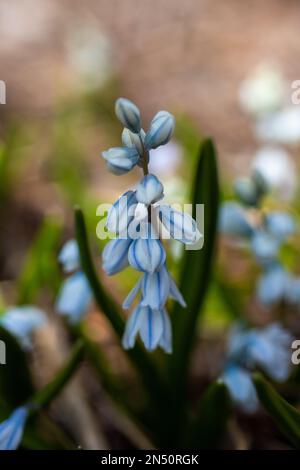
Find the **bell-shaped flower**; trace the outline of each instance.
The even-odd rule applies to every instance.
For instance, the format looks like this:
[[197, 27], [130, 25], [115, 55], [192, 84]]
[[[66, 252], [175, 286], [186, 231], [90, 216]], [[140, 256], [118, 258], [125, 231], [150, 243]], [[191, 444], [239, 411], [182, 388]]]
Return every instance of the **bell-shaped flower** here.
[[103, 267], [104, 271], [109, 275], [115, 274], [119, 272], [128, 266], [128, 250], [133, 240], [129, 239], [114, 239], [107, 243], [102, 253]]
[[275, 259], [278, 253], [280, 245], [278, 240], [268, 232], [262, 229], [257, 229], [254, 234], [251, 241], [251, 248], [254, 254], [259, 261], [263, 263], [268, 262], [271, 260]]
[[268, 232], [271, 233], [274, 237], [280, 241], [284, 240], [285, 238], [294, 233], [296, 228], [294, 218], [289, 214], [281, 212], [274, 212], [266, 215], [266, 224]]
[[86, 276], [80, 270], [65, 280], [61, 288], [57, 302], [56, 309], [61, 315], [66, 316], [71, 324], [75, 324], [79, 322], [88, 309], [92, 299], [92, 293]]
[[264, 370], [267, 375], [278, 382], [283, 382], [289, 377], [291, 370], [290, 348], [293, 341], [293, 336], [278, 323], [274, 323], [260, 330], [255, 329], [251, 331], [250, 330], [247, 348], [247, 360], [250, 367], [258, 366]]
[[253, 234], [253, 229], [248, 220], [245, 212], [242, 207], [238, 204], [232, 201], [224, 203], [221, 207], [219, 219], [219, 229], [223, 234], [241, 237], [249, 237]]
[[121, 175], [126, 173], [132, 169], [138, 162], [140, 155], [135, 147], [115, 147], [101, 153], [103, 157], [106, 160], [108, 169], [113, 173], [117, 175]]
[[137, 187], [136, 193], [136, 197], [139, 202], [148, 205], [152, 204], [163, 198], [164, 194], [164, 189], [162, 184], [155, 175], [149, 174], [144, 176]]
[[229, 364], [225, 369], [222, 375], [219, 380], [225, 384], [228, 388], [230, 394], [234, 402], [239, 406], [245, 411], [249, 413], [252, 413], [256, 411], [258, 407], [258, 400], [255, 388], [252, 381], [251, 377], [251, 373], [241, 367], [234, 364]]
[[257, 286], [257, 296], [261, 303], [267, 306], [270, 306], [281, 301], [285, 299], [290, 285], [290, 277], [288, 273], [282, 268], [280, 264], [276, 263], [272, 263], [266, 270], [263, 275], [259, 278]]
[[122, 195], [112, 206], [108, 212], [106, 225], [109, 231], [116, 233], [122, 237], [127, 238], [128, 235], [127, 230], [130, 223], [134, 218], [134, 213], [137, 203], [136, 195], [135, 191], [129, 190]]
[[134, 103], [129, 100], [125, 98], [120, 98], [116, 100], [115, 107], [115, 112], [118, 118], [123, 125], [127, 128], [134, 133], [139, 133], [141, 129], [141, 123], [140, 112], [138, 108]]
[[125, 128], [124, 129], [122, 133], [122, 142], [125, 147], [132, 148], [136, 148], [141, 157], [144, 153], [144, 144], [145, 132], [142, 128], [141, 130], [138, 134], [131, 132], [129, 129]]
[[145, 145], [148, 150], [157, 148], [161, 145], [165, 145], [171, 138], [173, 134], [175, 126], [175, 120], [173, 115], [166, 111], [159, 111], [154, 117], [151, 122], [149, 131], [146, 133], [145, 140]]
[[18, 448], [23, 436], [24, 429], [28, 415], [28, 406], [23, 406], [18, 408], [12, 413], [10, 417], [1, 423], [0, 424], [0, 450], [15, 450]]
[[64, 272], [68, 273], [74, 271], [79, 268], [80, 263], [80, 259], [79, 248], [76, 239], [72, 239], [67, 241], [61, 250], [58, 259], [59, 261], [62, 265]]
[[151, 236], [153, 232], [151, 229], [151, 224], [146, 224], [149, 228], [147, 231], [147, 238], [139, 238], [133, 241], [130, 247], [128, 252], [128, 256], [129, 264], [135, 269], [139, 271], [151, 273], [158, 270], [164, 265], [166, 258], [166, 254], [163, 245], [159, 239]]
[[130, 292], [123, 303], [123, 308], [126, 309], [130, 308], [135, 298], [140, 292], [142, 297], [141, 300], [141, 306], [150, 306], [152, 309], [157, 310], [164, 307], [168, 298], [169, 297], [177, 301], [182, 307], [186, 307], [186, 304], [175, 282], [167, 270], [165, 265], [163, 265], [160, 270], [153, 273], [145, 273]]
[[170, 320], [165, 310], [166, 309], [154, 310], [148, 306], [144, 307], [138, 305], [129, 318], [127, 322], [122, 342], [124, 348], [127, 349], [133, 348], [138, 334], [139, 334], [147, 350], [151, 351], [155, 350], [159, 345], [162, 348], [168, 353], [172, 353], [172, 336]]
[[0, 325], [10, 332], [18, 341], [25, 350], [30, 350], [32, 347], [32, 336], [33, 332], [42, 327], [46, 324], [47, 318], [45, 313], [41, 310], [33, 306], [21, 306], [9, 308], [0, 318]]
[[159, 217], [161, 221], [169, 233], [171, 237], [185, 244], [195, 244], [203, 235], [199, 231], [196, 221], [187, 213], [174, 210], [170, 205], [159, 205], [157, 209]]

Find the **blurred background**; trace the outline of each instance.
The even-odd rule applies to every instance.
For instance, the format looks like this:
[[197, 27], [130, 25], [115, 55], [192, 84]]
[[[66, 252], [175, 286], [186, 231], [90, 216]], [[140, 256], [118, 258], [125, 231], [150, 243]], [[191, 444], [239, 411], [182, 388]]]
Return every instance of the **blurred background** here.
[[[137, 172], [118, 178], [108, 173], [100, 156], [101, 150], [119, 145], [121, 128], [114, 116], [114, 101], [119, 96], [128, 97], [141, 108], [145, 128], [158, 109], [166, 109], [175, 114], [177, 121], [176, 137], [154, 161], [153, 171], [160, 175], [170, 200], [185, 201], [189, 191], [191, 171], [202, 136], [212, 136], [217, 146], [223, 197], [232, 196], [231, 184], [237, 176], [247, 176], [257, 152], [266, 146], [279, 146], [286, 179], [279, 184], [284, 208], [298, 215], [297, 196], [298, 187], [300, 128], [300, 107], [291, 103], [291, 83], [300, 78], [300, 46], [299, 35], [300, 3], [296, 0], [272, 0], [251, 2], [198, 0], [109, 0], [28, 0], [16, 1], [0, 0], [0, 79], [6, 82], [6, 105], [0, 105], [0, 190], [1, 194], [0, 269], [1, 293], [8, 304], [37, 303], [47, 310], [51, 323], [37, 338], [37, 360], [47, 365], [47, 372], [39, 366], [35, 370], [37, 384], [44, 383], [61, 361], [68, 343], [52, 307], [62, 276], [52, 255], [43, 259], [43, 243], [57, 253], [64, 240], [73, 236], [73, 204], [79, 204], [87, 214], [89, 231], [94, 244], [99, 270], [101, 241], [95, 241], [96, 207], [100, 202], [111, 202], [137, 180]], [[195, 394], [218, 370], [218, 358], [222, 357], [222, 342], [210, 339], [230, 323], [230, 317], [213, 292], [206, 304], [204, 340], [195, 361]], [[114, 363], [119, 361], [119, 350], [105, 321], [92, 311], [87, 320], [94, 338], [102, 342]], [[106, 431], [116, 426], [121, 434], [130, 429], [131, 442], [143, 442], [143, 438], [117, 415], [102, 397], [99, 403], [101, 417]], [[235, 280], [245, 274], [245, 262], [236, 248], [220, 246], [221, 263], [228, 264], [228, 249], [234, 261], [227, 268]], [[122, 273], [115, 279], [102, 279], [118, 300], [122, 299], [135, 278]], [[105, 438], [99, 444], [99, 435], [89, 423], [90, 434], [77, 439], [88, 447], [107, 446]], [[254, 273], [248, 268], [242, 289], [251, 299]], [[237, 447], [250, 446], [247, 436], [234, 430]], [[82, 405], [79, 411], [88, 422], [94, 421], [91, 412]], [[254, 299], [248, 305], [249, 315], [260, 316]], [[271, 112], [284, 114], [277, 124], [269, 120]], [[78, 412], [78, 402], [69, 396], [65, 401]], [[265, 324], [272, 316], [267, 310], [257, 323]], [[113, 438], [113, 446], [124, 445], [124, 437]], [[37, 259], [41, 261], [37, 273], [32, 266]], [[272, 446], [269, 441], [256, 443], [259, 447]], [[91, 384], [93, 396], [101, 392]], [[126, 364], [117, 367], [127, 374]], [[279, 139], [273, 127], [282, 131]], [[43, 238], [43, 231], [52, 235]], [[262, 426], [254, 420], [252, 426]], [[174, 252], [175, 272], [177, 256]]]

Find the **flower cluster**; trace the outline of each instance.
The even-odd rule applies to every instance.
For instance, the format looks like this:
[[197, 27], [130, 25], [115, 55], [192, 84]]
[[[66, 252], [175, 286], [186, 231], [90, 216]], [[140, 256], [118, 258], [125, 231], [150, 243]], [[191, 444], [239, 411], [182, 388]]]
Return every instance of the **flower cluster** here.
[[63, 247], [59, 255], [59, 260], [65, 273], [71, 274], [64, 282], [62, 286], [57, 300], [56, 307], [57, 312], [64, 316], [66, 316], [71, 324], [75, 324], [79, 322], [88, 309], [92, 299], [92, 295], [87, 278], [80, 269], [80, 260], [79, 249], [77, 243], [74, 239], [70, 239]]
[[292, 342], [292, 336], [278, 324], [274, 323], [261, 329], [242, 329], [240, 325], [234, 326], [229, 337], [227, 349], [226, 362], [223, 374], [220, 379], [226, 384], [234, 401], [243, 408], [246, 412], [254, 412], [258, 406], [258, 400], [255, 388], [251, 378], [251, 371], [258, 367], [264, 371], [269, 377], [278, 382], [284, 382], [288, 377], [290, 373], [290, 346]]
[[289, 302], [300, 303], [300, 279], [294, 277], [285, 269], [280, 261], [280, 249], [286, 243], [290, 236], [296, 232], [296, 224], [294, 218], [288, 213], [280, 211], [265, 212], [262, 208], [261, 202], [268, 189], [260, 173], [254, 172], [251, 178], [239, 178], [235, 184], [235, 192], [240, 202], [230, 201], [223, 204], [220, 216], [220, 229], [223, 233], [237, 237], [246, 241], [257, 261], [264, 271], [257, 284], [257, 296], [264, 305], [272, 305], [283, 300]]
[[129, 190], [118, 199], [111, 208], [107, 217], [107, 227], [109, 231], [115, 233], [117, 237], [109, 242], [103, 251], [103, 268], [108, 275], [112, 275], [130, 266], [143, 274], [123, 303], [123, 309], [129, 309], [136, 297], [140, 297], [137, 305], [127, 322], [122, 345], [127, 349], [134, 347], [138, 332], [147, 350], [151, 351], [159, 346], [170, 354], [172, 350], [172, 336], [170, 320], [165, 307], [168, 298], [176, 299], [184, 308], [185, 302], [166, 266], [166, 253], [161, 238], [163, 230], [167, 230], [169, 236], [186, 244], [195, 244], [201, 236], [196, 223], [188, 213], [176, 211], [171, 206], [159, 203], [165, 195], [163, 185], [155, 175], [148, 173], [148, 167], [150, 150], [166, 144], [173, 134], [175, 121], [173, 116], [165, 111], [159, 111], [152, 120], [147, 134], [142, 128], [139, 109], [129, 100], [121, 98], [116, 101], [116, 115], [125, 127], [122, 134], [123, 147], [114, 148], [102, 153], [109, 170], [118, 175], [127, 172], [137, 165], [143, 169], [144, 175], [134, 190]]

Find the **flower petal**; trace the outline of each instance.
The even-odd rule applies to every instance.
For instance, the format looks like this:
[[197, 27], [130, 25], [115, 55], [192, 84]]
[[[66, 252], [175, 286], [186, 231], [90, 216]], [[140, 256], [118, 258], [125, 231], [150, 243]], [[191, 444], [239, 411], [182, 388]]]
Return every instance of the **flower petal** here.
[[170, 233], [171, 237], [185, 244], [195, 244], [203, 235], [199, 232], [196, 221], [187, 213], [173, 210], [171, 206], [167, 205], [159, 205], [158, 210], [159, 217], [161, 221], [168, 231]]
[[107, 243], [102, 253], [103, 268], [108, 275], [112, 275], [119, 272], [128, 266], [128, 250], [132, 241], [131, 239], [113, 239]]
[[145, 307], [141, 309], [142, 319], [140, 323], [140, 335], [143, 342], [145, 346], [149, 351], [153, 351], [157, 347], [162, 335], [163, 331], [163, 323], [160, 311], [151, 309], [150, 307]]
[[137, 188], [136, 193], [136, 197], [139, 202], [148, 205], [152, 204], [163, 198], [164, 194], [164, 189], [162, 184], [155, 175], [148, 174], [141, 180]]
[[124, 126], [132, 131], [132, 132], [137, 133], [141, 130], [141, 125], [140, 112], [138, 108], [134, 103], [129, 100], [125, 98], [120, 98], [116, 100], [115, 108], [115, 112], [118, 118]]
[[18, 408], [13, 412], [9, 418], [0, 424], [0, 450], [16, 450], [20, 444], [23, 434], [24, 428], [28, 414], [28, 406], [24, 406]]
[[108, 212], [106, 226], [110, 232], [114, 232], [118, 234], [123, 238], [127, 238], [127, 230], [128, 226], [134, 217], [134, 213], [137, 202], [136, 198], [135, 191], [129, 190], [122, 195], [112, 206]]
[[163, 246], [160, 240], [147, 238], [147, 239], [141, 238], [133, 241], [129, 249], [128, 255], [128, 259], [131, 266], [136, 270], [151, 273], [161, 268], [161, 267], [165, 262], [166, 258], [166, 254]]
[[132, 290], [129, 293], [125, 299], [122, 306], [125, 309], [129, 309], [131, 306], [141, 287], [142, 283], [142, 277], [136, 284]]
[[122, 340], [122, 344], [125, 349], [129, 349], [133, 348], [135, 343], [137, 334], [140, 326], [141, 318], [142, 320], [141, 311], [141, 307], [139, 306], [138, 305], [128, 319], [126, 323], [125, 331]]
[[157, 310], [163, 308], [167, 300], [170, 290], [170, 284], [169, 275], [167, 271], [164, 265], [160, 270], [155, 272], [151, 274], [145, 273], [142, 279], [142, 297], [141, 306], [150, 306], [152, 309]]
[[175, 120], [173, 115], [166, 111], [161, 111], [156, 114], [151, 122], [149, 131], [146, 133], [145, 142], [147, 149], [154, 149], [158, 147], [167, 143], [171, 138], [173, 134], [175, 126]]

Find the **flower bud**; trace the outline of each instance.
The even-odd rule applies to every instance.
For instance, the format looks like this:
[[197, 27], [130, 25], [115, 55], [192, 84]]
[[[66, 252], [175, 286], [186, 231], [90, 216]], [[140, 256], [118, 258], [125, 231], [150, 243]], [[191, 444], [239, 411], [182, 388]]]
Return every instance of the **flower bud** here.
[[203, 235], [199, 231], [196, 222], [190, 215], [186, 213], [173, 210], [171, 206], [167, 205], [160, 205], [158, 209], [158, 214], [161, 221], [171, 236], [173, 238], [185, 244], [195, 244]]
[[103, 265], [102, 263], [103, 268], [108, 275], [112, 275], [119, 272], [128, 266], [128, 249], [133, 240], [129, 239], [114, 239], [107, 243], [103, 251], [102, 255]]
[[175, 120], [173, 115], [166, 111], [161, 111], [156, 114], [151, 122], [149, 131], [147, 133], [145, 139], [145, 144], [148, 149], [154, 149], [158, 147], [167, 143], [171, 138], [174, 131], [175, 125]]
[[135, 269], [139, 271], [147, 272], [152, 273], [160, 268], [165, 262], [166, 258], [166, 254], [161, 242], [159, 239], [151, 238], [144, 239], [140, 238], [133, 241], [129, 249], [128, 254], [128, 259], [131, 266]]
[[120, 98], [116, 100], [115, 108], [115, 112], [118, 118], [124, 126], [134, 133], [138, 133], [141, 129], [141, 125], [140, 112], [136, 105], [129, 100], [124, 98]]
[[219, 225], [220, 230], [223, 234], [242, 237], [248, 237], [252, 235], [253, 231], [251, 226], [246, 217], [246, 215], [242, 207], [238, 204], [234, 202], [227, 202], [222, 205], [220, 212]]
[[106, 226], [110, 232], [114, 232], [121, 235], [126, 238], [128, 237], [127, 230], [129, 223], [133, 220], [134, 216], [134, 212], [137, 202], [136, 197], [134, 191], [129, 190], [122, 195], [113, 205], [108, 212]]
[[130, 129], [124, 128], [122, 134], [122, 142], [125, 147], [132, 148], [136, 148], [140, 156], [142, 156], [144, 152], [144, 147], [143, 143], [144, 143], [145, 134], [144, 130], [141, 130], [139, 134], [134, 133], [129, 130]]
[[80, 263], [80, 259], [79, 248], [76, 239], [72, 239], [67, 241], [61, 250], [61, 251], [58, 257], [59, 262], [61, 263], [63, 268], [64, 272], [68, 273], [73, 271], [79, 268]]
[[120, 175], [126, 173], [132, 169], [137, 163], [139, 159], [138, 151], [134, 147], [130, 148], [119, 147], [115, 147], [103, 152], [102, 154], [103, 158], [107, 161], [107, 165], [110, 171], [116, 175]]
[[155, 175], [149, 174], [144, 177], [140, 182], [137, 188], [136, 193], [136, 197], [139, 202], [144, 204], [149, 205], [163, 198], [164, 194], [163, 191], [164, 189], [162, 184]]

